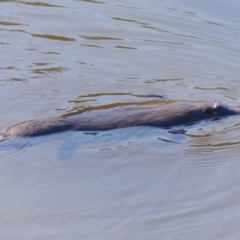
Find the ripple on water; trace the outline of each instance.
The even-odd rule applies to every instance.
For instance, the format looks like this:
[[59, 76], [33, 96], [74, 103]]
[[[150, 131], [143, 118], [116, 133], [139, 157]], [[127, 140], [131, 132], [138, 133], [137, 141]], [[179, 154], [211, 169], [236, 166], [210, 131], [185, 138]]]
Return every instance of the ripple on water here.
[[186, 133], [188, 147], [185, 149], [187, 156], [194, 157], [195, 160], [188, 163], [190, 167], [200, 170], [200, 169], [207, 172], [212, 172], [212, 171], [220, 173], [229, 171], [233, 172], [235, 171], [239, 171], [240, 165], [239, 156], [240, 150], [240, 126], [237, 122], [236, 124], [237, 117], [232, 119], [225, 119], [220, 123], [216, 123], [198, 131], [193, 133]]

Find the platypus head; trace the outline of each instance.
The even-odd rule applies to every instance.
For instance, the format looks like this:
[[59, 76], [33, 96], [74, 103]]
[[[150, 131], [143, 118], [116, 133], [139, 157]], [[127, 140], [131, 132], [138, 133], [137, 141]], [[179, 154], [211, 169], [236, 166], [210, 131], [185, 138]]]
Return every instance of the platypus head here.
[[240, 114], [240, 110], [236, 108], [231, 108], [227, 106], [229, 105], [225, 105], [218, 102], [214, 102], [213, 106], [209, 106], [204, 109], [203, 112], [207, 113], [213, 116], [213, 117], [215, 116], [216, 118], [221, 117], [233, 115]]

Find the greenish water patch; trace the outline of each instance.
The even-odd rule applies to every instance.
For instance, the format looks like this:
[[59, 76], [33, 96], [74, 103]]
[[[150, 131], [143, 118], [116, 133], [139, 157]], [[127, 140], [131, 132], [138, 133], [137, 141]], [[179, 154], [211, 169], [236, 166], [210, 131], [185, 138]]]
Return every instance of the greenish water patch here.
[[102, 48], [104, 47], [96, 45], [88, 44], [81, 44], [81, 46], [91, 47], [98, 48]]
[[9, 26], [16, 26], [23, 25], [23, 24], [11, 22], [0, 21], [0, 25]]
[[[91, 3], [106, 4], [107, 3], [99, 1], [91, 0], [81, 0], [79, 1]], [[78, 1], [80, 0], [76, 0]]]
[[76, 41], [76, 39], [63, 36], [52, 35], [48, 34], [30, 34], [34, 37], [45, 38], [50, 40], [65, 41]]
[[79, 37], [89, 40], [122, 40], [124, 39], [111, 37], [103, 36], [85, 36], [83, 35]]
[[51, 68], [45, 68], [37, 69], [33, 69], [32, 72], [37, 74], [52, 73], [57, 73], [69, 70], [68, 68], [60, 67], [53, 67]]
[[115, 48], [126, 49], [131, 50], [135, 50], [138, 48], [126, 46], [118, 45], [116, 45]]
[[33, 2], [19, 1], [19, 2], [23, 4], [35, 6], [46, 7], [58, 7], [65, 8], [62, 6], [58, 5], [54, 5], [42, 2]]

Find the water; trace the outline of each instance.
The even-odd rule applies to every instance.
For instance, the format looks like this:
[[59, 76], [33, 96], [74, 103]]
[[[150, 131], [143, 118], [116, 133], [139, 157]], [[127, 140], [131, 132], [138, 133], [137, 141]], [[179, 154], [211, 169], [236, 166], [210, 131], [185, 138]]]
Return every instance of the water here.
[[[172, 131], [148, 128], [136, 128], [91, 134], [70, 132], [27, 141], [1, 150], [0, 179], [0, 235], [2, 239], [154, 239], [238, 239], [239, 234], [240, 206], [239, 192], [240, 172], [239, 156], [240, 136], [239, 117], [233, 117], [214, 122], [203, 122], [187, 128], [179, 127]], [[122, 102], [147, 101], [149, 94], [161, 95], [165, 99], [200, 100], [204, 99], [220, 101], [231, 106], [239, 106], [239, 15], [240, 3], [235, 0], [225, 2], [220, 0], [195, 2], [187, 0], [112, 1], [108, 0], [61, 1], [47, 0], [42, 2], [24, 1], [0, 1], [0, 69], [1, 129], [26, 120], [76, 113], [87, 107]]]

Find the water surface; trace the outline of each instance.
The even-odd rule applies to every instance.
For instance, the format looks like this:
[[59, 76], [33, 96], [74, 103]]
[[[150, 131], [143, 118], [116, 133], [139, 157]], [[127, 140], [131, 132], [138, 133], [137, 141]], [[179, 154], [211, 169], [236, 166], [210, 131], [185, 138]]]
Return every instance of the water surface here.
[[[239, 233], [240, 207], [239, 117], [234, 117], [215, 122], [207, 121], [188, 127], [179, 127], [171, 131], [151, 128], [137, 128], [97, 133], [67, 133], [27, 142], [23, 148], [18, 146], [8, 151], [1, 151], [0, 178], [0, 234], [3, 239], [146, 239], [238, 239]], [[194, 2], [187, 0], [112, 1], [108, 0], [47, 0], [39, 2], [29, 1], [7, 1], [0, 1], [0, 97], [2, 105], [0, 109], [0, 129], [31, 119], [73, 114], [87, 107], [113, 103], [149, 100], [148, 94], [162, 95], [162, 99], [187, 100], [216, 100], [232, 106], [239, 106], [239, 48], [240, 28], [239, 16], [240, 3], [235, 0], [226, 2], [219, 0]]]

